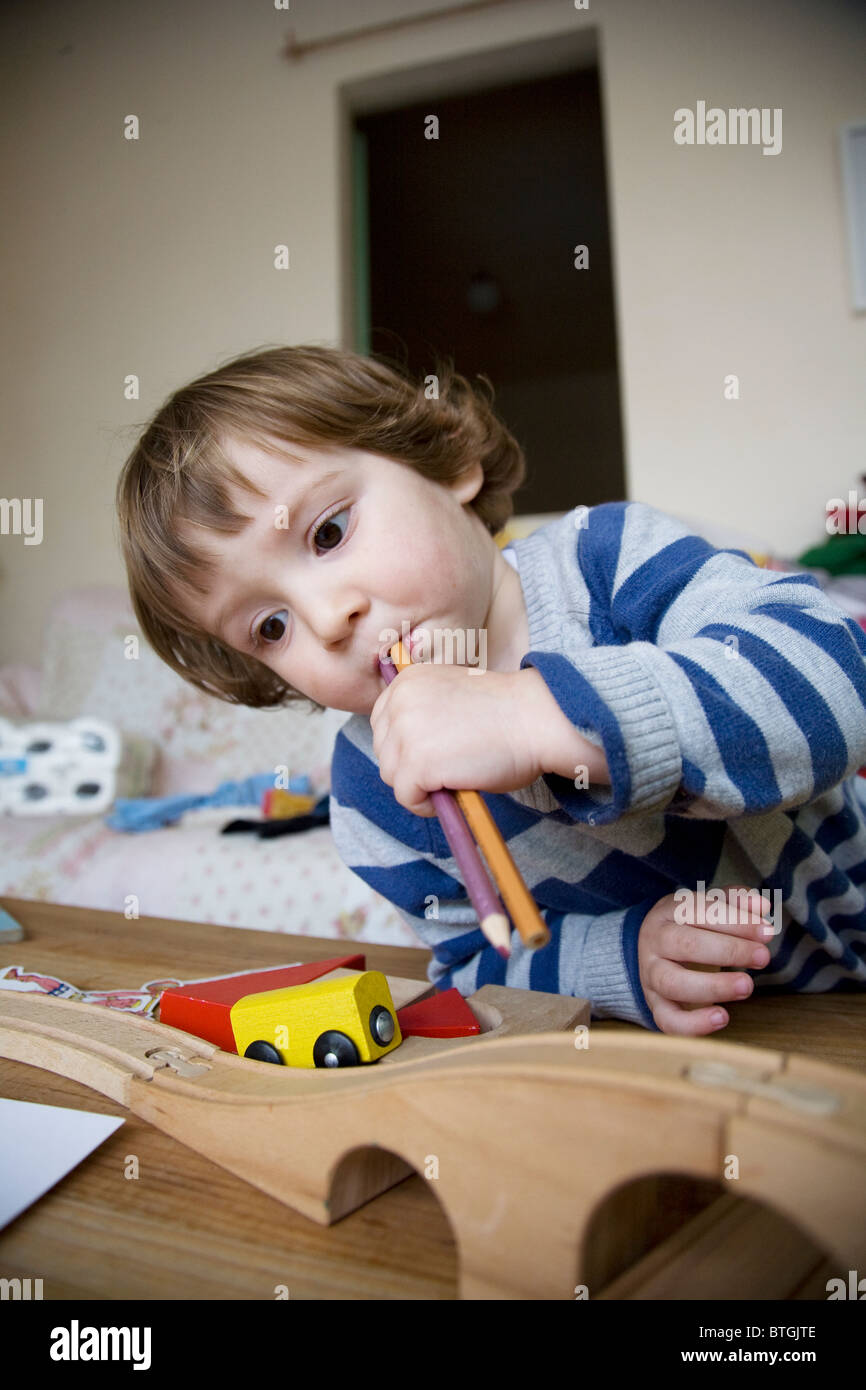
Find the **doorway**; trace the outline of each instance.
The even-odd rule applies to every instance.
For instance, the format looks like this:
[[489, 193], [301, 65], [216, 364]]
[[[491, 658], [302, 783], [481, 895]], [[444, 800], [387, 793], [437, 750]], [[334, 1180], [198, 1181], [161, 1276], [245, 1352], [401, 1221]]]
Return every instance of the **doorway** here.
[[352, 310], [349, 340], [356, 350], [399, 359], [417, 380], [434, 370], [433, 354], [452, 358], [457, 371], [469, 379], [483, 373], [494, 385], [494, 408], [524, 448], [528, 477], [514, 499], [517, 513], [549, 513], [626, 497], [612, 261], [598, 56], [585, 46], [566, 70], [495, 80], [488, 69], [479, 88], [465, 67], [446, 84], [420, 80], [414, 90], [388, 93], [383, 79], [369, 82], [366, 100], [346, 91], [352, 197], [348, 285]]

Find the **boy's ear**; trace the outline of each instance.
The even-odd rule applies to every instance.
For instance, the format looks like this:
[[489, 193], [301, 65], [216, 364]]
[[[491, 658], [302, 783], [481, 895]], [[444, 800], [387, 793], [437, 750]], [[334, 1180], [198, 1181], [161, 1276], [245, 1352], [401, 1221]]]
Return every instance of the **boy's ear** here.
[[476, 497], [484, 482], [484, 471], [481, 463], [476, 461], [462, 474], [456, 479], [450, 481], [447, 485], [461, 503], [465, 504], [471, 501]]

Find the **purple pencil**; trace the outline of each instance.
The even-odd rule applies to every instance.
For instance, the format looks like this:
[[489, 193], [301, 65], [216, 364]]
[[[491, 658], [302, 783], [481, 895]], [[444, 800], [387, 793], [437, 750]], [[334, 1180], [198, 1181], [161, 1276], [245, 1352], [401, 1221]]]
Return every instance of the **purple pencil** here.
[[[510, 956], [510, 923], [479, 855], [474, 839], [453, 793], [446, 788], [428, 793], [452, 853], [461, 871], [467, 891], [474, 907], [483, 933], [501, 956], [506, 959]], [[382, 675], [388, 684], [398, 675], [397, 665], [380, 661], [379, 666]]]

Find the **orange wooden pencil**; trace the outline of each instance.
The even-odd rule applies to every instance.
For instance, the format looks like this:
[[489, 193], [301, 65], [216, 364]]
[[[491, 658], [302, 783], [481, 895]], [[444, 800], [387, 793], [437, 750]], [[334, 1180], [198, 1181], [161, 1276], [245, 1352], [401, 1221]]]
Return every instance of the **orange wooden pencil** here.
[[[455, 790], [454, 794], [467, 823], [484, 855], [489, 869], [524, 945], [532, 950], [547, 944], [551, 935], [527, 887], [485, 802], [476, 790]], [[403, 645], [399, 641], [390, 649], [390, 655], [399, 673], [408, 663]]]
[[[506, 959], [510, 956], [511, 925], [497, 894], [495, 885], [479, 853], [469, 825], [460, 808], [454, 791], [445, 788], [429, 792], [429, 797], [453, 855], [463, 876], [463, 882], [477, 914], [480, 927], [484, 935], [502, 957]], [[399, 641], [391, 651], [391, 663], [378, 662], [383, 679], [390, 683], [410, 662]]]
[[484, 855], [492, 875], [524, 945], [532, 950], [547, 944], [551, 935], [530, 893], [484, 800], [477, 791], [458, 789], [455, 793], [459, 805]]

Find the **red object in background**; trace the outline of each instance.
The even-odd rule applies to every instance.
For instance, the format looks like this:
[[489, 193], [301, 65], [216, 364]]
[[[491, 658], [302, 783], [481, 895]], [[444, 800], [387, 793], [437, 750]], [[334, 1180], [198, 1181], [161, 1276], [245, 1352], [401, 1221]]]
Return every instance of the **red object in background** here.
[[401, 1032], [404, 1037], [413, 1035], [445, 1038], [478, 1035], [482, 1031], [468, 1003], [456, 988], [451, 988], [432, 997], [406, 1006], [398, 1011], [397, 1016]]
[[231, 1005], [249, 994], [308, 983], [338, 968], [363, 971], [366, 967], [363, 953], [288, 967], [281, 967], [201, 981], [163, 991], [160, 999], [159, 1021], [211, 1042], [225, 1051], [235, 1053], [236, 1049], [230, 1018]]

